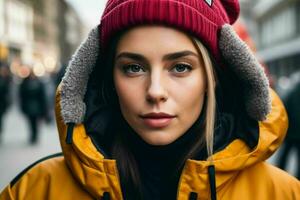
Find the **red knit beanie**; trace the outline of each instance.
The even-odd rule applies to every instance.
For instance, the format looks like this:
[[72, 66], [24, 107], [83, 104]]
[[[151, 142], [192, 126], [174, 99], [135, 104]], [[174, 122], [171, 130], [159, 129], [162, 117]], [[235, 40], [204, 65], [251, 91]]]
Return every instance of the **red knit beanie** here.
[[105, 50], [111, 38], [120, 31], [130, 27], [146, 24], [159, 24], [173, 27], [193, 35], [200, 39], [207, 47], [215, 58], [219, 61], [220, 55], [218, 47], [218, 32], [224, 24], [231, 24], [235, 22], [239, 14], [239, 5], [238, 0], [108, 0], [107, 4], [102, 17], [100, 25], [100, 42], [102, 50]]

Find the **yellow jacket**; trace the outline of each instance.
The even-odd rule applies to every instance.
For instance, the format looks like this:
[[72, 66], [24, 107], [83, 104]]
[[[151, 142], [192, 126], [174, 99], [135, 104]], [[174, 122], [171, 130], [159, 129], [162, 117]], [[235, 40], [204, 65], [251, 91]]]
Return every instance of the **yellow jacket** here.
[[[58, 89], [56, 101], [56, 114], [60, 140], [63, 152], [63, 155], [55, 155], [40, 161], [27, 169], [9, 184], [0, 195], [0, 200], [39, 200], [43, 199], [54, 200], [71, 200], [78, 199], [82, 200], [103, 199], [103, 195], [109, 193], [111, 200], [122, 200], [122, 194], [115, 160], [106, 159], [96, 148], [87, 134], [83, 124], [75, 125], [73, 132], [72, 144], [67, 144], [66, 140], [68, 128], [63, 122], [60, 112], [60, 94]], [[265, 162], [279, 146], [283, 140], [287, 129], [288, 119], [284, 108], [278, 96], [271, 90], [272, 98], [272, 110], [265, 121], [259, 123], [259, 141], [257, 145], [254, 149], [250, 149], [242, 140], [237, 139], [232, 142], [223, 150], [213, 156], [214, 161], [216, 182], [217, 200], [295, 200], [300, 199], [300, 182], [283, 171]], [[198, 199], [210, 199], [210, 193], [207, 169], [210, 163], [206, 161], [188, 160], [185, 164], [178, 187], [177, 200], [188, 200], [191, 192], [198, 192]]]

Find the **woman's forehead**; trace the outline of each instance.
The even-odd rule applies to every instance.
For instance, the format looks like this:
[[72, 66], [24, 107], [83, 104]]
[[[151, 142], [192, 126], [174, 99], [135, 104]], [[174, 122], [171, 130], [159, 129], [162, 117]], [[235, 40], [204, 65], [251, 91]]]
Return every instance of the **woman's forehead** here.
[[183, 32], [176, 29], [164, 26], [154, 25], [148, 25], [146, 26], [141, 26], [135, 27], [130, 29], [122, 35], [117, 46], [117, 52], [128, 51], [134, 52], [138, 53], [138, 52], [142, 53], [143, 52], [147, 53], [148, 51], [157, 52], [162, 52], [169, 53], [179, 51], [188, 50], [193, 51], [197, 53], [196, 49], [192, 41], [190, 36]]

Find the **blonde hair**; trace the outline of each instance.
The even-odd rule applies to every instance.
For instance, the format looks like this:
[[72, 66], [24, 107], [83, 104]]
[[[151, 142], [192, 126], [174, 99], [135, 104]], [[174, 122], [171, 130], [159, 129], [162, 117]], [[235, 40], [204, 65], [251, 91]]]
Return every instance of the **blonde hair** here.
[[216, 83], [215, 74], [212, 62], [209, 56], [209, 54], [206, 48], [198, 39], [194, 38], [191, 39], [199, 52], [202, 58], [203, 63], [206, 75], [207, 81], [206, 88], [207, 86], [206, 94], [207, 92], [206, 107], [206, 114], [204, 135], [205, 133], [205, 139], [207, 150], [208, 158], [207, 158], [212, 164], [213, 160], [212, 155], [213, 155], [214, 135], [215, 114], [216, 110], [216, 102], [215, 89]]

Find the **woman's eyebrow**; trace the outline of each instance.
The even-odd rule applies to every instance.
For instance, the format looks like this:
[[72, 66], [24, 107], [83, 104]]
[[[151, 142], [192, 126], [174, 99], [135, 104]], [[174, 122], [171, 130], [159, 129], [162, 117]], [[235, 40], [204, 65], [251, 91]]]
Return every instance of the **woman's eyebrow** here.
[[176, 52], [168, 54], [163, 57], [163, 60], [172, 60], [187, 56], [194, 56], [198, 58], [199, 56], [199, 55], [191, 51], [187, 50], [184, 51]]
[[[195, 53], [191, 51], [187, 50], [183, 51], [177, 52], [167, 54], [163, 56], [163, 60], [172, 60], [187, 56], [194, 56], [198, 58], [198, 54]], [[146, 62], [147, 60], [143, 55], [135, 53], [127, 52], [122, 52], [116, 56], [116, 60], [120, 59], [121, 58], [129, 58], [135, 60], [141, 61], [142, 62]]]
[[147, 60], [143, 55], [135, 53], [127, 52], [123, 52], [121, 53], [116, 56], [116, 60], [120, 59], [121, 58], [129, 58], [135, 60], [141, 61], [145, 61]]

